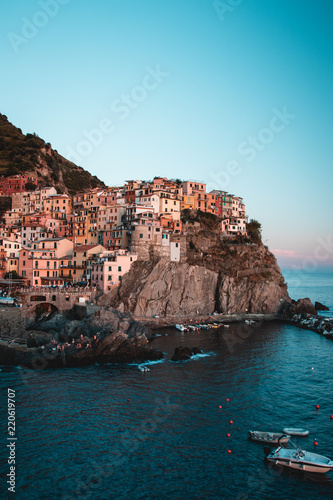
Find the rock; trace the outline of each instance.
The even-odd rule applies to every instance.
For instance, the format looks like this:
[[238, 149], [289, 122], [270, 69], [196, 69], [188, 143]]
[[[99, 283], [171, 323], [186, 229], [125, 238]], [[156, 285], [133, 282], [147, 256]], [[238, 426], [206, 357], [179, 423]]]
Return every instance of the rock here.
[[201, 251], [189, 253], [179, 262], [172, 262], [164, 257], [147, 261], [136, 261], [122, 280], [120, 287], [103, 296], [100, 303], [129, 312], [139, 319], [182, 317], [206, 316], [215, 312], [234, 314], [241, 313], [280, 313], [284, 304], [291, 302], [284, 279], [273, 255], [262, 245], [249, 246], [243, 245], [233, 246], [222, 244], [209, 232], [200, 232], [200, 228], [193, 227], [191, 237], [194, 241], [197, 235], [196, 247]]
[[171, 360], [174, 361], [181, 361], [190, 359], [194, 355], [202, 353], [200, 349], [196, 347], [192, 348], [182, 346], [175, 348], [175, 352]]
[[30, 331], [27, 338], [27, 347], [36, 347], [36, 348], [44, 345], [45, 346], [49, 344], [52, 341], [53, 337], [51, 334], [45, 332], [35, 331]]
[[[92, 313], [82, 315], [82, 321], [78, 320], [77, 314], [70, 313], [51, 318], [49, 322], [44, 320], [38, 325], [38, 330], [28, 330], [28, 337], [27, 346], [10, 345], [0, 342], [0, 364], [11, 365], [16, 365], [20, 364], [25, 367], [40, 369], [48, 367], [75, 366], [82, 366], [97, 363], [115, 363], [144, 362], [150, 360], [157, 360], [163, 358], [163, 353], [150, 347], [148, 340], [150, 333], [146, 326], [133, 320], [131, 314], [122, 314], [118, 311], [107, 308], [95, 308]], [[94, 342], [93, 337], [98, 334], [98, 343]], [[54, 349], [59, 342], [62, 350]], [[29, 319], [29, 325], [37, 324]], [[71, 343], [73, 337], [76, 341], [75, 345]], [[79, 349], [76, 344], [82, 344]], [[61, 331], [57, 330], [61, 324]]]
[[304, 298], [297, 300], [296, 305], [291, 307], [291, 312], [294, 314], [304, 314], [317, 315], [317, 311], [316, 311], [315, 307], [309, 298]]
[[315, 309], [318, 311], [328, 311], [329, 309], [328, 307], [324, 305], [319, 302], [316, 301], [315, 304]]

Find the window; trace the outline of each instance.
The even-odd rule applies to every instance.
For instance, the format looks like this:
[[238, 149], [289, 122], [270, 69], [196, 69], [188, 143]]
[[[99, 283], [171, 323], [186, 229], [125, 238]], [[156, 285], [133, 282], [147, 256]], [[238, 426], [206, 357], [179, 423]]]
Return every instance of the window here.
[[140, 240], [141, 239], [143, 238], [143, 234], [141, 232], [139, 235]]

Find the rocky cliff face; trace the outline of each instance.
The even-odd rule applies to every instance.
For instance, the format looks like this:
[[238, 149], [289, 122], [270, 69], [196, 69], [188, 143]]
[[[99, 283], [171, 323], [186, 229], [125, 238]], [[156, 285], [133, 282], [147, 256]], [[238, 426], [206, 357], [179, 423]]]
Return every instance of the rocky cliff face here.
[[128, 312], [139, 318], [150, 318], [154, 316], [167, 317], [188, 317], [211, 314], [215, 311], [221, 313], [278, 313], [286, 303], [290, 301], [286, 284], [273, 254], [263, 244], [233, 244], [220, 239], [219, 229], [205, 226], [199, 223], [185, 225], [181, 246], [186, 249], [180, 262], [171, 262], [165, 258], [147, 261], [137, 261], [123, 279], [121, 286], [110, 294], [103, 297], [100, 303], [104, 305], [110, 304], [121, 311]]

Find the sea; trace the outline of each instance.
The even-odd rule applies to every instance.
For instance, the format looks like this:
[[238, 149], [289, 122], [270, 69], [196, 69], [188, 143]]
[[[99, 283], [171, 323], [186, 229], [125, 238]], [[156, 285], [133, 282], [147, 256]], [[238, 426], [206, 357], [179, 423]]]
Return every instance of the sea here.
[[[20, 367], [0, 367], [1, 395], [1, 477], [0, 498], [20, 500], [64, 500], [85, 499], [89, 500], [212, 499], [232, 500], [261, 499], [333, 499], [333, 472], [318, 474], [296, 471], [266, 463], [262, 444], [248, 440], [248, 430], [279, 432], [286, 427], [301, 427], [309, 430], [308, 437], [295, 437], [293, 442], [304, 449], [333, 458], [333, 342], [316, 333], [278, 322], [266, 322], [253, 325], [230, 324], [229, 328], [222, 328], [183, 333], [173, 328], [157, 329], [152, 345], [165, 353], [162, 361], [144, 364], [110, 365], [75, 368], [30, 370]], [[320, 314], [332, 317], [333, 306], [333, 273], [300, 273], [284, 270], [291, 298], [309, 297], [330, 307], [330, 311]], [[203, 352], [186, 362], [172, 362], [171, 358], [177, 346], [199, 347]], [[12, 406], [9, 423], [8, 390]], [[13, 483], [15, 492], [8, 490]]]

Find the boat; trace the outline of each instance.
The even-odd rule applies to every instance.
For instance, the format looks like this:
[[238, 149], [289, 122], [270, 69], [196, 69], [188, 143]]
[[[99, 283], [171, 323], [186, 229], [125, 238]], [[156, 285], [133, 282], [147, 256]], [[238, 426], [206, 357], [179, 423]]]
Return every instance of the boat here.
[[6, 297], [0, 296], [0, 304], [3, 305], [10, 306], [14, 306], [15, 304], [14, 298], [10, 297]]
[[175, 324], [175, 328], [181, 331], [186, 331], [188, 330], [186, 326], [182, 324]]
[[303, 450], [297, 447], [289, 439], [288, 443], [288, 447], [290, 444], [294, 447], [290, 448], [285, 448], [281, 442], [283, 435], [279, 440], [279, 446], [273, 451], [268, 447], [264, 447], [264, 450], [267, 460], [277, 465], [281, 465], [295, 469], [308, 472], [323, 473], [329, 472], [333, 467], [333, 460], [332, 460], [325, 456]]
[[265, 443], [278, 444], [278, 439], [281, 438], [280, 442], [285, 443], [287, 443], [290, 438], [290, 436], [286, 435], [282, 438], [283, 434], [281, 433], [277, 433], [258, 431], [250, 431], [252, 430], [248, 431], [250, 439], [254, 441]]
[[309, 431], [305, 429], [301, 428], [284, 428], [282, 432], [291, 436], [307, 436], [309, 433]]
[[138, 369], [142, 372], [149, 372], [150, 370], [147, 366], [143, 365], [138, 365]]

